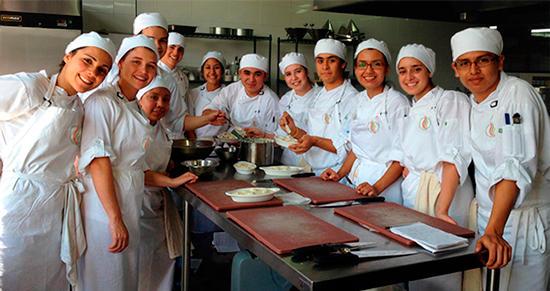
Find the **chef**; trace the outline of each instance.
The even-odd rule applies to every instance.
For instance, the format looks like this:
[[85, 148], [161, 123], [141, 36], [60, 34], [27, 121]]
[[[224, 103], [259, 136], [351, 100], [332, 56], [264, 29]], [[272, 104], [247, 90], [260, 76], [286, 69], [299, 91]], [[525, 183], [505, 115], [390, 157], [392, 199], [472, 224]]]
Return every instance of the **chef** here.
[[398, 130], [397, 124], [402, 122], [403, 118], [408, 114], [410, 106], [408, 99], [399, 92], [386, 84], [386, 78], [390, 69], [391, 56], [387, 45], [382, 41], [370, 39], [359, 44], [355, 54], [355, 74], [359, 83], [366, 89], [358, 95], [359, 101], [355, 115], [352, 122], [349, 138], [352, 149], [345, 162], [338, 172], [329, 168], [322, 173], [321, 177], [326, 180], [338, 181], [351, 172], [350, 178], [360, 195], [374, 196], [383, 195], [387, 201], [402, 204], [401, 183], [401, 175], [403, 168], [398, 161], [392, 159], [392, 155], [399, 152], [395, 144]]
[[[202, 85], [190, 91], [187, 96], [187, 100], [190, 114], [196, 116], [200, 116], [205, 108], [219, 93], [225, 85], [222, 84], [222, 80], [226, 61], [222, 54], [216, 51], [212, 51], [205, 54], [202, 59], [200, 69], [200, 73], [206, 82]], [[202, 138], [211, 138], [226, 131], [228, 127], [226, 125], [222, 126], [218, 126], [206, 125], [206, 126], [195, 129], [194, 136], [199, 139]]]
[[357, 91], [351, 84], [349, 80], [344, 78], [345, 61], [347, 50], [346, 46], [340, 41], [332, 39], [323, 39], [318, 41], [314, 49], [316, 66], [316, 70], [324, 85], [308, 109], [307, 128], [303, 129], [298, 128], [290, 115], [283, 115], [282, 122], [288, 124], [293, 136], [298, 139], [299, 144], [288, 147], [297, 154], [305, 153], [305, 159], [311, 166], [314, 172], [319, 175], [327, 168], [339, 169], [348, 155], [349, 147], [346, 141], [349, 134], [349, 126], [357, 104]]
[[452, 66], [456, 76], [472, 93], [471, 125], [470, 136], [473, 160], [475, 165], [476, 195], [478, 203], [478, 226], [481, 236], [477, 242], [476, 250], [489, 249], [489, 257], [486, 264], [488, 268], [503, 268], [500, 273], [500, 290], [548, 290], [550, 283], [550, 238], [549, 234], [550, 216], [550, 122], [547, 111], [541, 97], [530, 84], [520, 79], [510, 76], [503, 72], [503, 41], [499, 31], [487, 28], [469, 28], [455, 34], [451, 39], [453, 61]]
[[74, 224], [81, 224], [79, 206], [81, 184], [76, 181], [73, 163], [80, 147], [80, 138], [84, 109], [77, 94], [94, 89], [104, 80], [112, 65], [116, 50], [113, 43], [94, 32], [79, 35], [66, 47], [60, 72], [50, 77], [43, 71], [36, 73], [22, 73], [0, 76], [0, 86], [3, 90], [0, 109], [0, 154], [3, 165], [0, 183], [0, 217], [1, 221], [0, 240], [2, 247], [0, 254], [0, 290], [69, 290], [69, 282], [75, 285], [77, 277], [73, 265], [86, 247], [84, 233], [75, 231]]
[[217, 110], [226, 113], [233, 125], [243, 128], [250, 127], [256, 127], [267, 133], [274, 133], [278, 125], [278, 96], [268, 87], [264, 83], [268, 77], [268, 59], [258, 54], [247, 54], [242, 57], [240, 64], [239, 74], [241, 81], [233, 83], [223, 88], [220, 92], [204, 110], [202, 115], [210, 115]]

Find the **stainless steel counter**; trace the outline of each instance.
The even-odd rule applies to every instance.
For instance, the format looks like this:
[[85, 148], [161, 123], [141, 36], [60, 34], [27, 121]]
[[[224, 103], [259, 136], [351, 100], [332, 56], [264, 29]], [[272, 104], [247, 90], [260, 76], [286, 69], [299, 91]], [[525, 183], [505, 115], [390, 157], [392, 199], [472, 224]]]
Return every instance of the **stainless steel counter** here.
[[[407, 256], [379, 259], [366, 260], [356, 265], [345, 265], [321, 267], [310, 261], [302, 263], [292, 263], [290, 255], [284, 256], [278, 255], [257, 240], [249, 233], [232, 221], [228, 219], [225, 213], [216, 211], [185, 188], [181, 187], [173, 190], [185, 200], [185, 213], [188, 213], [189, 204], [193, 206], [239, 242], [244, 247], [256, 255], [300, 290], [335, 290], [345, 285], [347, 290], [359, 290], [408, 281], [476, 268], [483, 266], [479, 259], [480, 255], [475, 253], [475, 240], [470, 238], [470, 247], [446, 254], [434, 255], [427, 252], [418, 247], [407, 247], [374, 232], [368, 230], [352, 221], [333, 213], [333, 208], [312, 208], [308, 205], [301, 207], [320, 218], [360, 238], [362, 242], [377, 242], [377, 250], [399, 250], [412, 248], [420, 250], [418, 254]], [[235, 179], [250, 181], [276, 177], [264, 176], [263, 171], [258, 169], [251, 175], [243, 175], [236, 173], [231, 165], [220, 164], [212, 176], [199, 179], [199, 181], [218, 181]], [[183, 290], [188, 290], [189, 254], [189, 222], [187, 214], [185, 220], [186, 232], [184, 266], [182, 275], [183, 285]]]

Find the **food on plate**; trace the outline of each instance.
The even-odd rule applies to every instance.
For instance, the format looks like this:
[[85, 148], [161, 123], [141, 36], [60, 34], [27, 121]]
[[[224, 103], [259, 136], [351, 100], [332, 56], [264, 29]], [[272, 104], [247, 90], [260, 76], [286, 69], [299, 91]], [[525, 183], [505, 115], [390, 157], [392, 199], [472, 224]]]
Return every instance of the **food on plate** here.
[[288, 166], [272, 166], [267, 168], [270, 170], [277, 171], [299, 171], [303, 168], [298, 167]]
[[246, 188], [248, 189], [237, 190], [233, 192], [232, 191], [232, 195], [260, 195], [273, 193], [274, 191], [273, 189], [265, 188]]
[[239, 162], [233, 165], [235, 166], [235, 167], [240, 169], [249, 170], [257, 168], [255, 167], [257, 166], [251, 163], [245, 162]]
[[296, 143], [297, 141], [297, 140], [291, 137], [285, 136], [277, 136], [277, 138], [283, 141], [290, 143]]
[[225, 132], [223, 133], [218, 136], [219, 138], [228, 139], [237, 139], [237, 138], [233, 133], [229, 132]]

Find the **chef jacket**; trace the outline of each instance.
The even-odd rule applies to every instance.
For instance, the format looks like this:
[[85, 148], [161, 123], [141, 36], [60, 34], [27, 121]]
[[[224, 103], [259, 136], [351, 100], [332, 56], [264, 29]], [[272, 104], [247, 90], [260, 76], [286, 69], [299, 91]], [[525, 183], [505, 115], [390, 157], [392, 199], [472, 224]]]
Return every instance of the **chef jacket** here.
[[[171, 94], [170, 108], [167, 114], [161, 120], [168, 131], [169, 135], [172, 139], [178, 139], [183, 138], [183, 133], [185, 117], [188, 113], [187, 105], [184, 98], [184, 94], [187, 92], [188, 84], [187, 78], [177, 67], [172, 70], [166, 65], [159, 60], [158, 66], [161, 70], [157, 70], [162, 78], [166, 83]], [[182, 90], [186, 90], [183, 93]]]
[[[189, 110], [189, 114], [196, 116], [201, 116], [206, 106], [218, 95], [221, 90], [225, 86], [223, 85], [215, 90], [209, 92], [206, 88], [206, 83], [201, 86], [193, 89], [187, 95], [187, 103]], [[228, 130], [228, 125], [219, 126], [208, 125], [195, 129], [195, 133], [197, 138], [211, 138], [219, 134], [224, 132]]]

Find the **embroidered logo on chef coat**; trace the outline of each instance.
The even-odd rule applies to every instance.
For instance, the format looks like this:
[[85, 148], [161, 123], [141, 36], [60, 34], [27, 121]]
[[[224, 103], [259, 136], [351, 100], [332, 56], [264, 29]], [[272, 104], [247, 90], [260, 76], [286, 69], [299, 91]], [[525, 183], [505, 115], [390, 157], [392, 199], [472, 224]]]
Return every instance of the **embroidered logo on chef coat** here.
[[424, 116], [424, 117], [420, 119], [419, 126], [420, 128], [424, 130], [428, 130], [431, 126], [431, 120], [426, 116]]
[[486, 127], [485, 132], [488, 137], [494, 138], [496, 136], [495, 131], [496, 133], [496, 128], [493, 123], [488, 123], [490, 124]]
[[75, 126], [72, 126], [70, 129], [70, 139], [72, 143], [76, 145], [80, 145], [81, 137], [81, 126], [79, 125]]
[[326, 113], [323, 116], [323, 122], [326, 124], [330, 124], [332, 121], [332, 116], [330, 114]]
[[368, 130], [372, 133], [377, 133], [379, 131], [380, 127], [380, 126], [377, 122], [371, 121], [370, 121], [368, 125]]
[[150, 137], [145, 137], [144, 139], [143, 137], [142, 143], [143, 147], [143, 151], [145, 152], [150, 141]]

